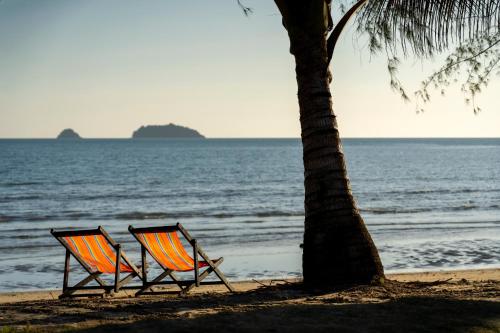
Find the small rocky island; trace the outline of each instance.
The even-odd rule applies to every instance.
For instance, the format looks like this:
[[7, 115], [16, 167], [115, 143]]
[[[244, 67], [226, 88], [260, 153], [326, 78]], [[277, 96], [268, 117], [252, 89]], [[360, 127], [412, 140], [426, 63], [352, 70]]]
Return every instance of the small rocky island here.
[[195, 130], [185, 127], [177, 125], [171, 123], [167, 125], [156, 125], [142, 126], [137, 130], [133, 133], [132, 138], [136, 139], [143, 138], [193, 138], [204, 139], [205, 137]]
[[77, 133], [72, 129], [64, 129], [57, 137], [57, 139], [81, 139], [81, 138], [78, 133]]

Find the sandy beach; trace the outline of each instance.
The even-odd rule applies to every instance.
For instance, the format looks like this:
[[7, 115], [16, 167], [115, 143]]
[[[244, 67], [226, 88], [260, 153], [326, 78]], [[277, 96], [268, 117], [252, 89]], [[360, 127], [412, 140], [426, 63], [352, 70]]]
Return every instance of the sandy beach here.
[[135, 298], [130, 291], [113, 298], [78, 299], [61, 301], [57, 299], [59, 291], [48, 291], [17, 293], [5, 293], [0, 295], [0, 332], [52, 332], [65, 331], [98, 332], [189, 332], [197, 331], [216, 332], [224, 331], [231, 332], [306, 332], [310, 331], [341, 332], [500, 332], [500, 269], [483, 270], [445, 271], [388, 275], [384, 286], [347, 287], [327, 292], [303, 291], [299, 280], [276, 280], [239, 282], [234, 284], [237, 290], [235, 294], [226, 293], [220, 286], [208, 286], [199, 288], [187, 296], [150, 296]]

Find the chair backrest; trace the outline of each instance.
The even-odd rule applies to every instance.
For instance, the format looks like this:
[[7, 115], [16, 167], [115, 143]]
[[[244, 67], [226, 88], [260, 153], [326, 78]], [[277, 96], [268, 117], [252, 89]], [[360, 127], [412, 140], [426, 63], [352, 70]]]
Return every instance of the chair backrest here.
[[[189, 271], [194, 269], [194, 260], [188, 253], [182, 243], [178, 235], [179, 229], [176, 225], [172, 226], [157, 227], [145, 228], [134, 228], [129, 225], [129, 230], [140, 243], [145, 247], [148, 252], [158, 263], [164, 269], [170, 269], [176, 271]], [[199, 266], [205, 266], [205, 263], [201, 262], [200, 261]]]
[[[117, 251], [115, 247], [116, 243], [107, 235], [101, 227], [96, 229], [86, 230], [56, 231], [51, 230], [51, 232], [60, 242], [68, 250], [83, 264], [93, 272], [110, 273], [115, 273], [116, 269], [116, 259]], [[129, 264], [122, 259], [120, 262], [120, 272], [131, 272], [133, 271]]]

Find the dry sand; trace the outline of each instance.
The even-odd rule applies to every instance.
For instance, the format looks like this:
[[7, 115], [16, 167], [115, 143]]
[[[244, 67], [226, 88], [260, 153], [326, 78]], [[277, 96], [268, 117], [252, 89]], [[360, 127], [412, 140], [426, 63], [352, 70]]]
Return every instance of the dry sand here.
[[186, 297], [171, 296], [147, 296], [135, 298], [123, 293], [114, 298], [96, 299], [57, 300], [58, 291], [50, 291], [0, 294], [0, 332], [50, 332], [65, 331], [98, 332], [236, 332], [473, 332], [500, 332], [500, 269], [434, 272], [389, 275], [384, 286], [364, 286], [325, 292], [303, 291], [299, 281], [288, 280], [239, 282], [234, 284], [238, 293], [229, 294], [221, 287], [201, 287]]

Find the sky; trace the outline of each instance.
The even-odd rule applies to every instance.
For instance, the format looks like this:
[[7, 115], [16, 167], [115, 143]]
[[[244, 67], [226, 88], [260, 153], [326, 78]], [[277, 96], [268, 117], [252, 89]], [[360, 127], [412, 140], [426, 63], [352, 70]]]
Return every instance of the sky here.
[[[300, 137], [300, 129], [293, 58], [289, 53], [289, 42], [278, 11], [272, 0], [248, 0], [244, 2], [255, 11], [250, 17], [245, 17], [234, 0], [201, 1], [147, 0], [2, 0], [0, 4], [0, 138], [53, 138], [64, 128], [72, 128], [85, 138], [127, 138], [141, 125], [173, 123], [194, 128], [209, 138]], [[476, 116], [466, 104], [458, 86], [452, 86], [444, 98], [437, 91], [423, 113], [416, 114], [414, 103], [406, 103], [390, 89], [385, 58], [371, 56], [351, 27], [346, 31], [337, 47], [331, 67], [334, 79], [332, 85], [334, 108], [338, 118], [340, 132], [343, 137], [500, 137], [500, 104], [497, 97], [500, 86], [500, 77], [494, 77], [489, 87], [477, 100], [484, 111]], [[400, 75], [409, 92], [417, 89], [421, 81], [439, 66], [442, 57], [429, 61], [410, 58], [403, 62]]]

